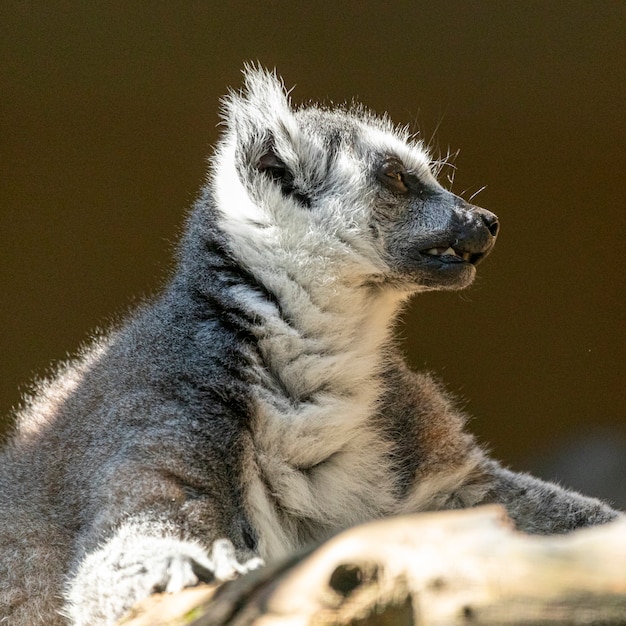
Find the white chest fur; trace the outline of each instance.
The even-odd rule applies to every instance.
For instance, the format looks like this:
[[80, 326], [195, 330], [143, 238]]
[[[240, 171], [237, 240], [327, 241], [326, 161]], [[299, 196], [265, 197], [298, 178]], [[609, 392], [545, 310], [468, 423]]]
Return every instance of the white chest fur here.
[[350, 306], [344, 307], [331, 302], [319, 307], [312, 301], [298, 313], [290, 310], [288, 322], [276, 312], [270, 315], [266, 302], [262, 321], [257, 328], [259, 355], [253, 367], [256, 413], [253, 421], [252, 448], [245, 478], [249, 514], [259, 536], [259, 548], [264, 558], [275, 558], [296, 549], [304, 542], [321, 538], [333, 531], [388, 513], [394, 505], [393, 485], [388, 467], [388, 444], [375, 429], [370, 418], [376, 407], [380, 391], [378, 374], [389, 332], [389, 323], [399, 303], [399, 295], [359, 296], [355, 289]]

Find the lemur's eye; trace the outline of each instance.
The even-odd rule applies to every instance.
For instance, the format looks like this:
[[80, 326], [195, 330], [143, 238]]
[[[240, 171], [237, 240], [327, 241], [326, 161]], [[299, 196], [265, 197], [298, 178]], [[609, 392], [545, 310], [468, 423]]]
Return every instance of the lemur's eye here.
[[387, 188], [397, 193], [408, 193], [408, 188], [405, 182], [405, 178], [407, 174], [407, 170], [400, 160], [394, 157], [391, 157], [384, 160], [378, 167], [376, 173], [377, 179]]

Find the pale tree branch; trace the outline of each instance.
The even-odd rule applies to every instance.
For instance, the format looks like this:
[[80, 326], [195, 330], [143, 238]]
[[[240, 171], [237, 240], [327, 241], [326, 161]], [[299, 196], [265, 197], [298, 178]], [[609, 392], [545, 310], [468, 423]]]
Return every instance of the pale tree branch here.
[[342, 625], [375, 626], [539, 625], [626, 624], [626, 517], [613, 523], [558, 536], [531, 536], [516, 532], [499, 506], [488, 506], [468, 510], [432, 513], [381, 520], [348, 530], [316, 548], [217, 588], [201, 587], [170, 596], [154, 596], [137, 608], [132, 618], [123, 622], [125, 626], [226, 626], [275, 626]]

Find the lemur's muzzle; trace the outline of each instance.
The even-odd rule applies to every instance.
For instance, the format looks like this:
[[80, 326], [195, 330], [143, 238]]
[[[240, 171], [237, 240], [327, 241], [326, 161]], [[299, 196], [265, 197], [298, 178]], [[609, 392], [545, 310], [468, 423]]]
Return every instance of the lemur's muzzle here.
[[440, 262], [449, 263], [460, 263], [465, 262], [476, 265], [490, 253], [493, 248], [499, 229], [499, 222], [496, 215], [480, 207], [469, 204], [457, 197], [446, 231], [446, 239], [440, 244], [420, 251], [423, 255], [439, 257]]

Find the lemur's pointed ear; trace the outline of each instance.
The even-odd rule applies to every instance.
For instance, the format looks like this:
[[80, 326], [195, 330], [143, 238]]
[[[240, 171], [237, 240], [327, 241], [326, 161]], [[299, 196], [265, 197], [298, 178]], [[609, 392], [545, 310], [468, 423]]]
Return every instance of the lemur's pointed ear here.
[[246, 143], [251, 140], [261, 140], [266, 141], [270, 138], [277, 138], [281, 135], [286, 138], [297, 132], [297, 128], [286, 89], [277, 75], [262, 68], [246, 64], [243, 71], [244, 80], [242, 89], [239, 93], [231, 92], [223, 101], [223, 117], [229, 130], [237, 134], [238, 142]]
[[278, 157], [274, 151], [270, 148], [259, 159], [256, 165], [257, 169], [262, 172], [266, 172], [274, 178], [278, 179], [283, 178], [286, 170], [286, 164]]
[[273, 110], [277, 113], [284, 113], [291, 112], [288, 93], [281, 78], [275, 72], [271, 72], [258, 66], [245, 65], [242, 73], [244, 78], [243, 82], [242, 97], [251, 104], [267, 111]]
[[289, 95], [281, 79], [274, 73], [258, 67], [246, 66], [244, 70], [244, 85], [239, 93], [231, 93], [224, 101], [224, 117], [227, 127], [223, 149], [233, 150], [233, 159], [239, 178], [251, 191], [259, 182], [263, 189], [268, 189], [264, 182], [270, 179], [276, 183], [284, 195], [294, 198], [303, 205], [310, 206], [310, 189], [317, 177], [317, 169], [324, 160], [323, 150], [317, 149], [302, 131], [290, 104]]

